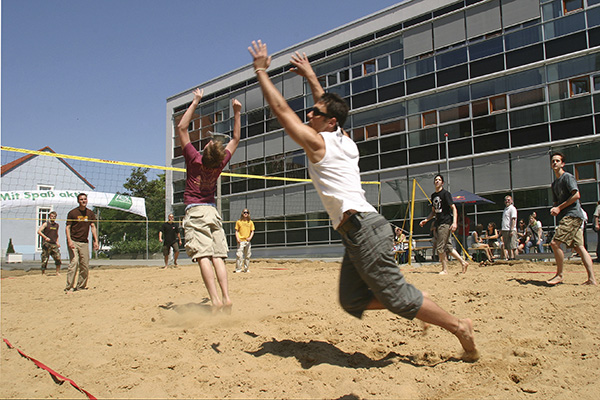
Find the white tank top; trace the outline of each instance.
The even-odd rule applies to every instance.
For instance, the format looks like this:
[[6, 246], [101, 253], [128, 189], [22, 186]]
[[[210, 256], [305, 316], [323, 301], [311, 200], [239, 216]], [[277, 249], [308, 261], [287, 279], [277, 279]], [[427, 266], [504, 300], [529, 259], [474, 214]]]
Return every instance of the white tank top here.
[[375, 208], [367, 201], [360, 182], [360, 171], [358, 166], [359, 156], [359, 151], [353, 140], [342, 133], [340, 128], [333, 132], [319, 132], [325, 143], [325, 154], [322, 160], [316, 163], [309, 162], [308, 167], [309, 174], [325, 208], [328, 213], [336, 230], [342, 220], [344, 211], [351, 210], [362, 212], [376, 212]]

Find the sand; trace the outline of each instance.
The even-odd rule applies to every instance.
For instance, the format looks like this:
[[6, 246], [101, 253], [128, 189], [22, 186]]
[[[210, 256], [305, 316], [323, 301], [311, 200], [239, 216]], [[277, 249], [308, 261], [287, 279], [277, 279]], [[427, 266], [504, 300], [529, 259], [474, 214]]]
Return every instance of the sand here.
[[[543, 282], [553, 276], [554, 264], [519, 261], [482, 268], [472, 263], [466, 275], [457, 274], [461, 266], [451, 262], [449, 275], [439, 276], [440, 265], [401, 268], [409, 281], [430, 294], [434, 301], [456, 316], [473, 318], [481, 359], [474, 364], [460, 361], [461, 349], [456, 337], [436, 326], [424, 333], [420, 322], [405, 320], [387, 311], [370, 311], [361, 321], [345, 313], [337, 302], [338, 263], [259, 260], [252, 262], [250, 274], [229, 274], [231, 293], [234, 304], [232, 315], [211, 315], [207, 295], [197, 266], [189, 264], [165, 270], [154, 267], [101, 267], [90, 270], [89, 290], [64, 294], [65, 276], [41, 276], [39, 272], [19, 273], [3, 272], [1, 300], [1, 335], [17, 348], [71, 380], [98, 398], [106, 398], [361, 399], [460, 399], [465, 398], [508, 399], [597, 399], [600, 392], [600, 288], [580, 285], [587, 278], [580, 262], [567, 262], [565, 283], [549, 288]], [[1, 343], [0, 398], [87, 398], [69, 384], [56, 384], [49, 374]]]

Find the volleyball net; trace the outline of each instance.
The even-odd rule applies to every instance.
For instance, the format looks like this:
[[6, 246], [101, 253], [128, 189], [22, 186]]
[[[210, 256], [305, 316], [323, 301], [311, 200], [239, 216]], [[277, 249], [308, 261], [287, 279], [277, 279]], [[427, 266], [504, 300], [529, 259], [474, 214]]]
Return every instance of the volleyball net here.
[[[21, 246], [23, 253], [37, 253], [42, 246], [36, 230], [47, 220], [50, 211], [57, 212], [57, 222], [64, 225], [68, 211], [77, 207], [77, 193], [88, 193], [89, 207], [93, 207], [98, 215], [98, 232], [102, 248], [112, 248], [117, 245], [119, 251], [126, 253], [133, 252], [142, 247], [144, 241], [150, 253], [159, 252], [162, 245], [158, 241], [158, 232], [165, 221], [165, 176], [167, 171], [173, 171], [174, 180], [178, 179], [180, 183], [185, 176], [185, 169], [180, 168], [101, 159], [56, 153], [49, 147], [39, 150], [29, 150], [1, 145], [2, 166], [1, 197], [2, 202], [1, 217], [3, 227], [2, 250], [6, 248], [10, 236], [15, 244], [36, 241], [35, 245]], [[221, 174], [232, 190], [237, 182], [256, 180], [271, 181], [262, 192], [264, 197], [262, 212], [252, 212], [254, 224], [264, 224], [264, 229], [279, 223], [287, 224], [291, 221], [297, 225], [330, 225], [320, 200], [313, 188], [310, 179], [254, 175], [226, 171]], [[251, 207], [252, 198], [260, 191], [248, 192], [240, 202], [233, 190], [227, 195], [221, 196], [223, 200], [224, 228], [231, 235], [241, 208]], [[380, 184], [375, 181], [364, 181], [363, 185], [368, 201], [379, 208]], [[118, 207], [118, 202], [133, 203], [138, 199], [144, 199], [145, 213], [134, 212], [126, 207]], [[94, 194], [103, 194], [108, 199], [100, 205], [92, 198]], [[285, 210], [278, 206], [277, 196], [285, 196]], [[179, 222], [182, 217], [181, 208], [172, 208]], [[295, 195], [293, 187], [302, 188], [304, 195]], [[8, 206], [16, 200], [25, 200], [18, 206]]]

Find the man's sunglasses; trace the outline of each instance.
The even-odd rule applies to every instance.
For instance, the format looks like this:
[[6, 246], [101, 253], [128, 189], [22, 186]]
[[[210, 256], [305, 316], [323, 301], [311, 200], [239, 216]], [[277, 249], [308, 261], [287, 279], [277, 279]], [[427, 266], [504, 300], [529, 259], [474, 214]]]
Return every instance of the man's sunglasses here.
[[314, 117], [315, 116], [322, 116], [328, 118], [332, 118], [332, 116], [328, 114], [323, 112], [319, 109], [316, 107], [314, 107], [308, 112], [312, 111]]

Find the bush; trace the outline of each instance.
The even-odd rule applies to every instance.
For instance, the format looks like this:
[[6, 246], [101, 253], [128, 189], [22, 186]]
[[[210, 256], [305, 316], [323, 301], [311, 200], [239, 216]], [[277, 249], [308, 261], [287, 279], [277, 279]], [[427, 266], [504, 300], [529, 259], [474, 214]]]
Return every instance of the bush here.
[[[119, 241], [112, 244], [111, 254], [131, 254], [146, 253], [146, 240], [126, 240], [124, 241]], [[162, 251], [162, 244], [157, 239], [153, 239], [148, 241], [148, 249], [149, 253], [154, 253]]]

